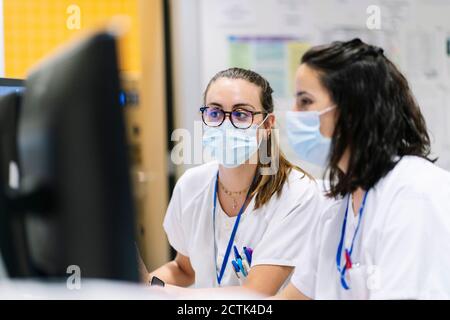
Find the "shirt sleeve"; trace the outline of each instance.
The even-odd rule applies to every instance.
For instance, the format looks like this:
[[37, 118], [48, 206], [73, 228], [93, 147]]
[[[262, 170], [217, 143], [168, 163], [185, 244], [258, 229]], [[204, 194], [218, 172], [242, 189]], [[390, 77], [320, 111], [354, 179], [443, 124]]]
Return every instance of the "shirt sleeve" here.
[[369, 266], [367, 282], [370, 299], [419, 299], [426, 289], [427, 273], [427, 264], [435, 263], [432, 256], [433, 246], [433, 232], [428, 226], [429, 217], [433, 207], [425, 195], [417, 193], [407, 193], [403, 192], [396, 195], [388, 209], [387, 216], [376, 252], [373, 266]]
[[316, 295], [315, 291], [321, 241], [323, 229], [326, 217], [330, 214], [331, 215], [338, 211], [342, 203], [333, 199], [328, 199], [323, 195], [321, 205], [317, 210], [316, 216], [318, 217], [310, 227], [310, 231], [303, 245], [302, 251], [301, 249], [296, 263], [296, 267], [293, 275], [291, 278], [291, 284], [295, 286], [301, 293], [312, 299], [315, 299]]
[[288, 203], [280, 205], [270, 222], [266, 231], [263, 237], [254, 250], [252, 265], [272, 265], [295, 266], [298, 256], [305, 247], [307, 238], [316, 218], [318, 212], [320, 197], [318, 190], [311, 183], [311, 189], [299, 200], [294, 203]]
[[182, 210], [181, 192], [179, 184], [177, 184], [174, 189], [165, 217], [163, 225], [165, 231], [168, 238], [169, 243], [176, 251], [185, 256], [189, 256], [188, 249], [187, 240], [184, 228], [183, 229]]

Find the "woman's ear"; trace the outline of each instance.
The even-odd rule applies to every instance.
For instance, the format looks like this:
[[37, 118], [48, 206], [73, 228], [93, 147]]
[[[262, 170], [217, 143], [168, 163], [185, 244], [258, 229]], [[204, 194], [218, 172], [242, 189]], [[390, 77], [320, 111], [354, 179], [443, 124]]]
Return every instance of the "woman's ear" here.
[[275, 115], [273, 114], [268, 114], [267, 118], [264, 125], [265, 129], [273, 129], [275, 125]]

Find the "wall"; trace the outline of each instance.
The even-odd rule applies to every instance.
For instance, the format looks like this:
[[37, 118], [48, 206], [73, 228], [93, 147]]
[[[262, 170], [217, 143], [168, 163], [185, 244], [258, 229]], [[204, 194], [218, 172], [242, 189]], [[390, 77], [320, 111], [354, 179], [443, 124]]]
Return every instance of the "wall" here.
[[[123, 70], [137, 72], [140, 68], [140, 55], [138, 26], [138, 2], [134, 0], [19, 0], [3, 0], [5, 77], [24, 78], [29, 68], [42, 58], [50, 53], [56, 48], [78, 34], [78, 31], [101, 25], [114, 16], [119, 15], [128, 16], [131, 23], [130, 31], [120, 45], [123, 52], [121, 64]], [[80, 20], [79, 30], [76, 21], [78, 8]]]
[[5, 76], [4, 59], [4, 32], [3, 13], [3, 0], [0, 0], [0, 77], [4, 77]]
[[[175, 104], [181, 119], [177, 124], [193, 132], [193, 121], [200, 119], [194, 110], [201, 102], [201, 94], [210, 78], [218, 71], [233, 66], [249, 66], [267, 77], [277, 89], [276, 95], [276, 113], [280, 127], [284, 127], [285, 110], [290, 109], [293, 103], [292, 96], [294, 92], [291, 79], [303, 51], [309, 46], [339, 40], [347, 40], [357, 37], [384, 48], [387, 56], [393, 60], [407, 76], [425, 117], [432, 137], [432, 150], [439, 158], [437, 164], [450, 171], [450, 46], [450, 1], [444, 0], [422, 1], [418, 0], [229, 0], [191, 0], [190, 15], [181, 13], [182, 23], [177, 24], [179, 37], [186, 40], [176, 44], [177, 55], [174, 60], [179, 64], [177, 72], [183, 77], [176, 90], [180, 98]], [[287, 144], [286, 134], [281, 130], [281, 145], [290, 160], [300, 164], [318, 177], [322, 174], [320, 169], [299, 160]], [[370, 13], [366, 10], [371, 4], [380, 7], [381, 28], [370, 30], [366, 24]], [[173, 0], [182, 9], [184, 4], [182, 0]], [[186, 92], [185, 85], [196, 93]], [[189, 57], [190, 52], [197, 53], [193, 59]], [[264, 45], [271, 40], [276, 46]], [[181, 172], [190, 166], [181, 166]]]
[[[194, 133], [194, 122], [199, 120], [198, 109], [201, 107], [203, 90], [202, 83], [202, 71], [203, 66], [201, 52], [202, 45], [201, 38], [201, 21], [200, 2], [196, 0], [184, 1], [186, 0], [170, 0], [172, 39], [173, 89], [174, 94], [173, 98], [175, 111], [175, 119], [174, 120], [175, 128], [181, 128], [186, 130], [190, 133]], [[193, 164], [179, 165], [175, 169], [178, 177], [188, 168], [194, 166]], [[172, 138], [178, 138], [174, 134]]]
[[166, 117], [165, 80], [164, 21], [162, 0], [139, 0], [139, 16], [141, 23], [140, 32], [142, 77], [140, 83], [140, 109], [133, 111], [129, 114], [132, 126], [136, 125], [141, 128], [140, 132], [142, 159], [142, 163], [138, 169], [138, 179], [142, 187], [141, 191], [139, 224], [141, 228], [139, 236], [143, 250], [145, 263], [150, 271], [160, 266], [169, 260], [169, 246], [162, 225], [168, 202], [168, 182]]

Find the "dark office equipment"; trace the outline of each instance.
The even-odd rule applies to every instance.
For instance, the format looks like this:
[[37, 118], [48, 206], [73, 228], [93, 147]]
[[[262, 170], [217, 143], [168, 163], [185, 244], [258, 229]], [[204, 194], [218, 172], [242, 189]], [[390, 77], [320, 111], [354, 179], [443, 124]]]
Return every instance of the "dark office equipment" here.
[[18, 143], [18, 155], [21, 172], [20, 191], [8, 198], [5, 211], [8, 216], [22, 216], [25, 229], [25, 244], [22, 249], [27, 255], [27, 266], [22, 273], [15, 276], [46, 278], [65, 278], [68, 266], [75, 265], [80, 268], [82, 278], [98, 278], [131, 281], [138, 281], [137, 263], [134, 246], [135, 234], [135, 221], [128, 162], [123, 110], [120, 106], [120, 95], [118, 61], [115, 37], [106, 33], [99, 33], [74, 45], [40, 65], [27, 79], [19, 118]]

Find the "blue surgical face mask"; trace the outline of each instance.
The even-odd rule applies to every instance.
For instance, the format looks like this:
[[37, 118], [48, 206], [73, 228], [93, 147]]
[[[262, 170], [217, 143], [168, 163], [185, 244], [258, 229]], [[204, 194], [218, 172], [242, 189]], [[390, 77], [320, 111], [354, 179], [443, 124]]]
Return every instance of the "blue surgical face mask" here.
[[290, 111], [287, 112], [287, 132], [289, 143], [299, 157], [303, 160], [322, 167], [325, 167], [329, 156], [331, 144], [331, 139], [323, 136], [320, 131], [320, 116], [336, 108], [335, 106], [326, 109], [320, 112], [316, 111], [298, 111], [300, 112]]
[[233, 126], [229, 120], [225, 120], [221, 126], [217, 127], [211, 127], [205, 126], [202, 140], [204, 149], [223, 166], [229, 168], [234, 168], [241, 165], [251, 158], [259, 148], [259, 145], [257, 137], [257, 130], [267, 118], [267, 116], [260, 125], [253, 125], [247, 129], [238, 129]]

